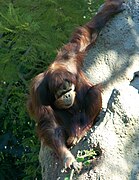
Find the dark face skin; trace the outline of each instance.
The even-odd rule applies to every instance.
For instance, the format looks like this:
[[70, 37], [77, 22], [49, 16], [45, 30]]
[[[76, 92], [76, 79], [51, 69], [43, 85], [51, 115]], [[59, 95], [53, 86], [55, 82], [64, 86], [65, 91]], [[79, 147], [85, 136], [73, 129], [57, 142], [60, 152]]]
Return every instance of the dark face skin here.
[[55, 106], [60, 109], [67, 109], [71, 107], [74, 103], [75, 98], [76, 94], [75, 89], [75, 85], [66, 80], [65, 80], [63, 84], [60, 86], [58, 90], [55, 94], [56, 101], [55, 102]]

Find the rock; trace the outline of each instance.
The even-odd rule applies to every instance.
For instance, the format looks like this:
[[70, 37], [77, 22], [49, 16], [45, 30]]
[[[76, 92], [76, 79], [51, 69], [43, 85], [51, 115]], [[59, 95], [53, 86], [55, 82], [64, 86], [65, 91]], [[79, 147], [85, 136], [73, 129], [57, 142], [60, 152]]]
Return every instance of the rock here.
[[107, 108], [107, 103], [110, 96], [110, 93], [114, 87], [119, 87], [129, 83], [133, 78], [134, 72], [139, 71], [139, 18], [137, 18], [139, 11], [139, 0], [129, 0], [126, 6], [126, 10], [113, 18], [102, 31], [94, 47], [92, 47], [87, 56], [84, 65], [84, 70], [91, 81], [96, 84], [101, 82], [105, 88], [105, 92], [103, 98], [103, 107]]
[[[95, 175], [101, 179], [122, 180], [126, 180], [130, 179], [135, 180], [137, 177], [137, 173], [139, 173], [139, 134], [138, 136], [139, 128], [138, 122], [139, 118], [139, 97], [138, 92], [134, 88], [129, 86], [125, 86], [124, 88], [119, 90], [115, 89], [113, 91], [108, 103], [107, 109], [102, 122], [98, 122], [99, 126], [96, 124], [94, 133], [91, 133], [87, 136], [90, 140], [86, 147], [92, 144], [96, 144], [99, 142], [100, 147], [104, 150], [104, 156], [103, 160], [100, 165], [97, 166], [94, 174], [94, 170], [92, 169], [88, 172], [82, 175], [81, 175], [79, 179], [89, 179], [89, 176], [93, 177]], [[138, 103], [135, 104], [135, 98]], [[126, 87], [126, 93], [124, 92]]]
[[[85, 60], [84, 71], [93, 83], [102, 83], [104, 88], [103, 95], [103, 108], [96, 124], [91, 130], [72, 150], [73, 154], [76, 156], [78, 150], [88, 149], [92, 148], [99, 143], [99, 145], [102, 150], [102, 157], [99, 164], [94, 167], [92, 165], [84, 168], [78, 176], [74, 174], [73, 179], [86, 180], [92, 179], [95, 180], [99, 179], [102, 180], [135, 180], [139, 179], [139, 102], [139, 0], [129, 0], [126, 6], [126, 10], [112, 19], [102, 31], [95, 46], [91, 48]], [[40, 151], [39, 157], [42, 169], [42, 180], [63, 180], [67, 174], [62, 172], [62, 165], [54, 153], [50, 150], [42, 145]]]

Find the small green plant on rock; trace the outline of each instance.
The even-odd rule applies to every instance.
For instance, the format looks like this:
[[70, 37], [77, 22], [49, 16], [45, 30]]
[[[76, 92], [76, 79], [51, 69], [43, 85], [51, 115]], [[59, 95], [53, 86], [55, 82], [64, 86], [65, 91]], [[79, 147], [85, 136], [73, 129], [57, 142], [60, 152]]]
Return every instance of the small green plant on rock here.
[[[78, 161], [76, 162], [81, 162], [82, 164], [82, 169], [85, 167], [92, 165], [95, 166], [96, 164], [97, 159], [102, 155], [102, 151], [99, 146], [99, 143], [95, 148], [88, 150], [79, 150], [77, 154], [76, 160]], [[73, 167], [70, 172], [64, 179], [65, 180], [72, 180], [74, 175], [75, 175], [75, 171]]]

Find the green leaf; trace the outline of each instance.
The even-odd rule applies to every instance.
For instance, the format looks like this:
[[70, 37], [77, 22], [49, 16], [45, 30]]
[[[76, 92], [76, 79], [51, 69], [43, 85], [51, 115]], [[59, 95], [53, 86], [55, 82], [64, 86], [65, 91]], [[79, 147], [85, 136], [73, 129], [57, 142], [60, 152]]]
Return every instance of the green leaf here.
[[70, 180], [70, 177], [67, 176], [63, 179], [66, 180]]
[[88, 160], [83, 163], [85, 166], [88, 166], [92, 163], [90, 162], [92, 161]]
[[77, 162], [83, 162], [84, 161], [84, 157], [77, 157]]

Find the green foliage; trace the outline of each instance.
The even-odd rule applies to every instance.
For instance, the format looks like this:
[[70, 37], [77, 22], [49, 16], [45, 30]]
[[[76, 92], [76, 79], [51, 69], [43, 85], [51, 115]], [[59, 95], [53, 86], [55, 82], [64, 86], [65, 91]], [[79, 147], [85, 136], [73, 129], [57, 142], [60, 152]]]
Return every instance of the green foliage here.
[[79, 25], [81, 25], [88, 21], [92, 15], [96, 11], [95, 7], [101, 3], [101, 1], [81, 0], [70, 0], [66, 1], [60, 0], [42, 0], [38, 1], [26, 0], [22, 1], [18, 0], [1, 0], [0, 13], [0, 120], [0, 176], [0, 180], [8, 179], [12, 180], [13, 179], [41, 179], [41, 172], [39, 162], [38, 163], [39, 142], [36, 136], [35, 127], [35, 122], [29, 118], [26, 108], [26, 102], [30, 80], [37, 74], [45, 70], [55, 57], [58, 49], [65, 43], [67, 42], [73, 30]]
[[[93, 160], [101, 154], [98, 153], [101, 153], [97, 150], [98, 146], [97, 148], [88, 150], [84, 150], [78, 151], [77, 156], [76, 158], [77, 162], [82, 163], [83, 168], [92, 164]], [[77, 175], [74, 173], [74, 169], [71, 169], [70, 173], [64, 178], [64, 180], [68, 180], [72, 179], [74, 175]], [[76, 178], [77, 180], [77, 177]]]
[[95, 150], [91, 149], [92, 150], [88, 150], [78, 151], [77, 158], [76, 157], [77, 161], [78, 162], [82, 162], [84, 166], [87, 166], [91, 164], [92, 159], [93, 159], [97, 156], [97, 152], [96, 154]]

